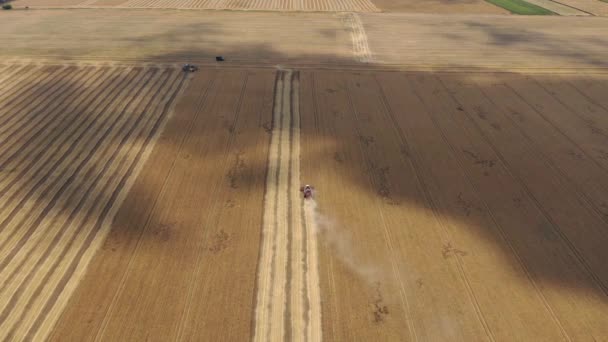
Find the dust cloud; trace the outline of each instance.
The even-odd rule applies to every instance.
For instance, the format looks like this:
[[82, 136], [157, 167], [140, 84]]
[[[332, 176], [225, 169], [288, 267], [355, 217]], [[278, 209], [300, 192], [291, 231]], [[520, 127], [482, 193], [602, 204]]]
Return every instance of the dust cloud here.
[[351, 271], [370, 285], [380, 282], [384, 279], [385, 273], [381, 266], [368, 261], [354, 248], [355, 244], [352, 237], [348, 231], [333, 219], [319, 210], [317, 202], [314, 199], [304, 200], [304, 208], [308, 226], [312, 228], [319, 238], [327, 247], [332, 255], [336, 257]]

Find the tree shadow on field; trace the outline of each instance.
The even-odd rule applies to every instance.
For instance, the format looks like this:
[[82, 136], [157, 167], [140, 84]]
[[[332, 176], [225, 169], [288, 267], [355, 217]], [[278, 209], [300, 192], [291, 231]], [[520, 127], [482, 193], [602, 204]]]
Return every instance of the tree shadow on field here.
[[[190, 77], [197, 79], [213, 71], [219, 80], [229, 73], [242, 75], [241, 84], [245, 84], [245, 73], [274, 73], [273, 68], [300, 70], [300, 99], [302, 114], [302, 182], [317, 185], [321, 210], [332, 214], [336, 224], [351, 222], [342, 230], [376, 232], [382, 242], [385, 227], [401, 247], [427, 243], [428, 259], [444, 265], [440, 269], [454, 269], [454, 262], [463, 266], [463, 275], [443, 286], [463, 289], [464, 277], [475, 277], [473, 269], [480, 265], [474, 287], [505, 293], [493, 274], [508, 274], [514, 282], [556, 302], [567, 293], [578, 299], [589, 295], [605, 309], [608, 275], [601, 263], [607, 259], [606, 200], [587, 182], [596, 182], [603, 190], [608, 184], [606, 139], [608, 106], [596, 93], [608, 89], [606, 78], [505, 74], [493, 75], [496, 69], [485, 70], [477, 65], [458, 65], [478, 69], [478, 73], [407, 72], [400, 70], [369, 71], [376, 65], [357, 63], [350, 53], [351, 41], [335, 41], [348, 36], [347, 31], [337, 31], [335, 35], [326, 29], [312, 29], [313, 34], [330, 39], [310, 52], [299, 42], [279, 36], [248, 39], [245, 32], [216, 23], [160, 27], [158, 32], [115, 39], [112, 47], [96, 46], [94, 54], [111, 56], [126, 46], [132, 46], [126, 57], [137, 62], [201, 63], [201, 70]], [[161, 246], [182, 233], [162, 224], [161, 208], [171, 205], [161, 192], [187, 193], [193, 189], [187, 182], [178, 189], [163, 189], [164, 182], [139, 182], [131, 188], [127, 202], [121, 207], [108, 238], [91, 265], [58, 326], [65, 329], [82, 323], [94, 335], [100, 330], [114, 294], [119, 290], [137, 244], [150, 240]], [[605, 37], [588, 37], [576, 42], [550, 39], [539, 33], [504, 31], [491, 25], [472, 21], [466, 24], [473, 30], [485, 31], [488, 46], [526, 51], [533, 57], [557, 59], [591, 68], [608, 66], [594, 49], [606, 43]], [[258, 180], [268, 173], [265, 160], [247, 160], [240, 170], [238, 156], [217, 150], [205, 162], [235, 164], [223, 173], [220, 190], [247, 191], [262, 199], [265, 188]], [[187, 129], [159, 137], [155, 149], [164, 148], [174, 160], [187, 157], [193, 164], [201, 159], [199, 150], [183, 142], [185, 138], [213, 144], [212, 136], [195, 136]], [[216, 254], [229, 260], [237, 251], [222, 244], [238, 238], [238, 227], [233, 227], [227, 238], [201, 234], [208, 240], [191, 242], [198, 254]], [[183, 126], [187, 128], [210, 120], [203, 92], [178, 105], [181, 111], [199, 110], [199, 117]], [[428, 269], [392, 255], [402, 270], [412, 270], [419, 277], [403, 279], [410, 294], [427, 278]], [[239, 322], [251, 320], [246, 309], [236, 314], [227, 294], [208, 310]], [[363, 225], [356, 215], [378, 218], [381, 212], [394, 214], [394, 224]], [[172, 162], [161, 167], [148, 163], [143, 166], [150, 178], [170, 176]], [[50, 47], [49, 55], [65, 54], [72, 59], [92, 57], [81, 46], [72, 51]], [[355, 240], [357, 253], [383, 258], [389, 254], [366, 251], [368, 241]], [[201, 215], [200, 230], [216, 231], [221, 224]], [[327, 261], [335, 257], [328, 245], [322, 245], [322, 268], [326, 271]], [[241, 86], [229, 93], [238, 111], [242, 109]], [[359, 68], [359, 71], [307, 69], [301, 65]], [[481, 312], [495, 312], [498, 301], [489, 306], [487, 298], [479, 301]], [[184, 259], [183, 272], [192, 272], [200, 259]], [[219, 218], [223, 210], [248, 203], [220, 203], [214, 217]], [[212, 210], [191, 202], [183, 212]], [[43, 50], [41, 40], [27, 48], [32, 55]], [[255, 130], [271, 129], [268, 114]], [[62, 110], [86, 112], [91, 109], [77, 105]], [[349, 208], [350, 201], [368, 204], [369, 208]], [[539, 100], [525, 90], [531, 88], [548, 100]], [[226, 56], [226, 62], [213, 65], [215, 55]], [[550, 92], [569, 88], [564, 98]], [[265, 94], [272, 94], [273, 83], [264, 84]], [[566, 196], [556, 203], [551, 200], [552, 193]], [[215, 177], [210, 171], [202, 171], [198, 178]], [[67, 82], [65, 91], [75, 90], [80, 86]], [[68, 121], [61, 130], [68, 134], [73, 128]], [[582, 128], [579, 136], [569, 126], [575, 124]], [[73, 201], [65, 210], [77, 209], [79, 202]], [[234, 122], [227, 121], [224, 130], [234, 129]], [[543, 138], [552, 137], [559, 147], [550, 144]], [[99, 275], [106, 277], [104, 287], [99, 286]], [[533, 174], [541, 165], [547, 174]], [[74, 177], [82, 182], [87, 174], [79, 173]], [[182, 112], [176, 111], [172, 120], [180, 120]], [[421, 60], [434, 54], [422, 51]], [[432, 219], [417, 222], [405, 217]], [[228, 118], [235, 113], [213, 113]], [[163, 284], [152, 283], [145, 286], [162, 288]], [[180, 317], [158, 317], [166, 322]], [[250, 214], [260, 221], [262, 212]], [[253, 289], [256, 283], [238, 285]], [[51, 193], [41, 201], [52, 202]], [[459, 37], [445, 33], [450, 40]], [[508, 101], [498, 99], [500, 92]], [[242, 65], [258, 66], [249, 70]], [[151, 319], [142, 324], [156, 324]]]
[[[572, 137], [564, 131], [562, 114], [554, 114], [544, 100], [536, 100], [524, 91], [532, 85], [583, 127], [589, 124], [570, 109], [585, 88], [576, 79], [539, 76], [497, 75], [495, 80], [485, 81], [464, 73], [444, 74], [439, 73], [308, 71], [299, 71], [302, 79], [313, 73], [315, 79], [314, 98], [304, 96], [311, 84], [302, 84], [300, 101], [314, 100], [319, 106], [316, 114], [302, 110], [302, 183], [312, 183], [317, 189], [320, 211], [331, 219], [341, 239], [353, 241], [345, 262], [336, 250], [334, 237], [323, 236], [321, 268], [327, 267], [329, 259], [335, 258], [333, 267], [356, 279], [361, 275], [351, 265], [385, 265], [384, 252], [366, 250], [373, 244], [368, 234], [382, 237], [384, 227], [391, 231], [392, 241], [407, 249], [428, 239], [424, 247], [437, 263], [464, 265], [464, 275], [479, 291], [481, 311], [493, 312], [502, 304], [482, 298], [483, 288], [499, 293], [509, 292], [510, 284], [495, 281], [515, 269], [524, 280], [510, 280], [519, 286], [535, 292], [528, 282], [533, 281], [540, 294], [554, 299], [567, 293], [576, 298], [591, 296], [604, 306], [608, 304], [605, 288], [607, 279], [603, 264], [606, 257], [606, 196], [593, 190], [586, 181], [591, 178], [604, 188], [608, 183], [606, 149], [595, 150], [585, 137]], [[258, 179], [267, 172], [266, 163], [246, 161], [246, 173], [228, 167], [224, 178], [262, 197], [264, 187]], [[404, 280], [409, 288], [432, 280], [424, 266], [393, 256], [408, 275]], [[599, 132], [608, 131], [608, 120], [597, 121], [585, 134], [607, 142]], [[572, 99], [563, 101], [543, 88], [556, 88], [556, 83], [571, 90]], [[358, 98], [357, 83], [366, 88], [372, 109], [365, 107]], [[237, 158], [218, 150], [218, 155], [206, 159], [210, 164]], [[196, 161], [197, 150], [175, 146], [175, 155], [187, 155]], [[159, 189], [140, 187], [132, 189], [136, 198], [155, 198], [144, 193]], [[557, 137], [568, 149], [546, 145], [544, 135]], [[426, 130], [417, 127], [413, 117], [422, 118], [430, 125]], [[388, 226], [382, 225], [379, 212], [394, 217]], [[600, 117], [608, 113], [606, 109], [588, 102]], [[500, 90], [513, 104], [494, 100]], [[584, 80], [604, 89], [608, 88], [606, 81]], [[439, 221], [417, 222], [415, 218], [434, 217]], [[126, 225], [114, 227], [114, 235], [121, 235], [120, 229], [131, 229]], [[151, 226], [140, 238], [146, 239], [155, 228]], [[458, 282], [443, 285], [462, 290]], [[518, 161], [519, 152], [530, 154], [522, 161]], [[568, 320], [568, 315], [560, 310], [560, 320]], [[551, 194], [559, 194], [560, 200], [553, 203]], [[200, 242], [206, 249], [214, 240]], [[231, 71], [227, 68], [216, 71], [221, 75]], [[476, 265], [486, 270], [475, 275]], [[370, 273], [384, 277], [391, 272]], [[352, 207], [351, 203], [363, 203], [364, 207]], [[365, 279], [372, 284], [383, 279]], [[522, 150], [521, 140], [530, 146]], [[230, 182], [221, 182], [227, 191]], [[221, 253], [236, 253], [228, 248]], [[547, 175], [537, 174], [540, 167]], [[405, 215], [397, 219], [397, 210]]]
[[531, 52], [540, 56], [553, 56], [570, 60], [579, 61], [584, 61], [584, 64], [593, 67], [606, 67], [608, 64], [601, 52], [590, 53], [589, 50], [602, 49], [601, 46], [608, 46], [608, 39], [604, 36], [584, 36], [580, 37], [574, 41], [571, 39], [567, 41], [554, 37], [549, 37], [545, 34], [541, 32], [537, 32], [524, 28], [512, 28], [505, 30], [491, 24], [473, 21], [469, 21], [464, 24], [471, 29], [483, 31], [488, 38], [487, 44], [491, 46], [496, 46], [509, 49], [515, 48], [517, 49], [522, 48], [526, 51]]
[[[465, 268], [464, 275], [470, 282], [476, 265], [485, 264], [482, 279], [474, 278], [475, 288], [506, 294], [510, 291], [506, 283], [496, 283], [491, 278], [513, 268], [525, 279], [514, 285], [553, 299], [550, 305], [561, 305], [556, 297], [568, 294], [580, 299], [590, 296], [607, 306], [606, 288], [608, 275], [604, 269], [607, 220], [605, 208], [608, 198], [594, 191], [585, 181], [590, 177], [604, 186], [608, 185], [608, 164], [601, 160], [607, 154], [604, 148], [597, 151], [581, 136], [574, 138], [564, 131], [564, 118], [554, 113], [543, 100], [539, 102], [524, 91], [530, 84], [582, 127], [590, 123], [575, 111], [579, 99], [592, 107], [596, 116], [608, 114], [605, 107], [595, 104], [600, 98], [587, 99], [583, 85], [570, 76], [554, 77], [538, 75], [530, 77], [513, 74], [490, 76], [490, 81], [465, 73], [444, 74], [428, 72], [310, 71], [315, 77], [314, 98], [301, 96], [318, 104], [317, 118], [310, 118], [311, 112], [301, 111], [310, 128], [302, 130], [302, 182], [317, 185], [320, 207], [353, 242], [354, 256], [373, 255], [383, 263], [382, 257], [365, 250], [370, 241], [357, 239], [365, 236], [355, 231], [374, 231], [381, 237], [383, 226], [376, 210], [357, 207], [345, 209], [350, 201], [369, 204], [382, 212], [403, 211], [407, 217], [436, 217], [439, 221], [423, 227], [402, 218], [387, 228], [399, 245], [416, 244], [434, 234], [443, 237], [441, 241], [429, 241], [426, 247], [439, 263], [452, 264], [456, 258]], [[265, 188], [251, 176], [267, 174], [266, 164], [259, 162], [247, 165], [249, 171], [244, 175], [230, 171], [224, 176], [261, 195]], [[397, 260], [398, 265], [414, 277], [404, 280], [412, 289], [427, 280], [427, 270], [407, 260]], [[259, 54], [278, 61], [286, 68], [301, 56], [286, 56], [267, 47], [255, 46], [247, 55]], [[322, 268], [327, 267], [328, 258], [335, 258], [343, 273], [357, 273], [339, 258], [330, 243], [322, 245]], [[364, 86], [377, 114], [356, 100], [365, 93], [355, 91], [358, 86]], [[567, 151], [545, 144], [543, 135], [555, 136], [568, 147]], [[478, 298], [482, 311], [494, 312], [501, 304]], [[571, 97], [565, 100], [544, 88], [567, 87]], [[416, 130], [413, 117], [426, 117], [430, 131]], [[359, 223], [356, 215], [370, 215], [379, 221], [374, 227]], [[438, 178], [441, 174], [428, 156], [437, 156], [436, 162], [451, 175], [447, 182]], [[584, 134], [608, 130], [608, 120], [600, 120]], [[534, 162], [528, 158], [518, 162], [517, 150], [534, 155], [540, 161]], [[584, 79], [603, 89], [608, 88], [606, 81]], [[558, 182], [543, 181], [543, 175], [531, 176], [543, 166], [547, 178]], [[196, 159], [197, 152], [182, 145], [182, 152]], [[551, 193], [564, 194], [559, 203], [551, 202]], [[517, 107], [493, 98], [506, 95]], [[418, 179], [416, 188], [402, 178]], [[565, 52], [563, 59], [576, 59], [577, 55]], [[479, 75], [491, 75], [495, 70], [479, 70]], [[563, 321], [570, 317], [561, 310], [558, 318]], [[208, 51], [200, 50], [186, 55], [205, 55]], [[598, 66], [598, 60], [588, 59], [588, 66]], [[368, 125], [378, 125], [378, 131], [367, 131]], [[530, 150], [522, 149], [521, 140], [528, 142]], [[223, 154], [209, 160], [213, 163], [224, 158]], [[232, 69], [222, 67], [216, 70], [221, 74]], [[145, 192], [156, 189], [137, 188], [132, 190]], [[320, 150], [310, 148], [315, 142], [321, 145]], [[358, 197], [344, 200], [344, 193]], [[405, 117], [403, 126], [393, 123]], [[462, 285], [444, 284], [461, 290]], [[407, 100], [397, 101], [400, 92]], [[526, 127], [528, 122], [534, 123], [533, 129]], [[335, 122], [334, 126], [326, 126], [325, 122]], [[427, 237], [426, 230], [436, 231]], [[309, 71], [300, 70], [301, 77]]]

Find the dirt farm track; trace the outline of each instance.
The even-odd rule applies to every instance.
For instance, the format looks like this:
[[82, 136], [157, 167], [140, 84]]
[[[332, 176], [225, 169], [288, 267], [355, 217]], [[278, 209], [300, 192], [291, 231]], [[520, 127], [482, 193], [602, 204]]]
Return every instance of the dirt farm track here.
[[[14, 9], [0, 14], [0, 341], [608, 341], [608, 48], [608, 19], [599, 15], [560, 17], [514, 16], [486, 2], [348, 1], [129, 1], [14, 0]], [[314, 198], [306, 201], [299, 189], [306, 184], [314, 186]], [[195, 63], [201, 68], [193, 73], [182, 72], [182, 63]]]

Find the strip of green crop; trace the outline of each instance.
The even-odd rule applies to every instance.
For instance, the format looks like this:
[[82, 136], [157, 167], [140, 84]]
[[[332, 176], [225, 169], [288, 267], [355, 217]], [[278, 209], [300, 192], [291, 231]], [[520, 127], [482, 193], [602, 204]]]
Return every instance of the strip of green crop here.
[[546, 9], [536, 5], [527, 2], [522, 0], [485, 0], [495, 5], [503, 8], [509, 11], [514, 14], [525, 15], [551, 15], [556, 14]]

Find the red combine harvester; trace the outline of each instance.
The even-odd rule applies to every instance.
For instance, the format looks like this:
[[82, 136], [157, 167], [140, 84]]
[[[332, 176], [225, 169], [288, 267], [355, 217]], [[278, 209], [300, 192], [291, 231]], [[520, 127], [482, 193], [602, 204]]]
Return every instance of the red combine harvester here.
[[313, 193], [314, 189], [313, 187], [309, 185], [306, 185], [302, 187], [301, 186], [300, 191], [303, 193], [304, 199], [310, 199], [313, 197]]

